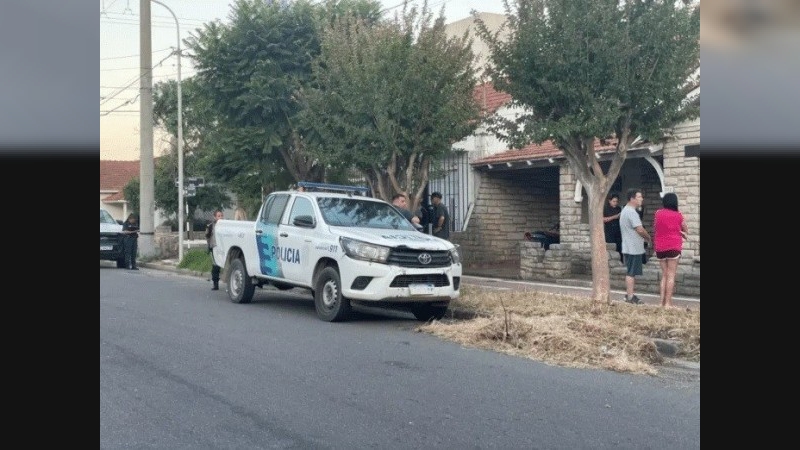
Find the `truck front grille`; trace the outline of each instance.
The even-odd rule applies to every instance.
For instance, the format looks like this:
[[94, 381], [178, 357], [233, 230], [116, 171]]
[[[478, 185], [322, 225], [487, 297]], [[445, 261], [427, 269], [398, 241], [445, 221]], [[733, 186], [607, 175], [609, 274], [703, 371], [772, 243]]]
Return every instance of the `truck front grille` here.
[[390, 287], [407, 287], [411, 284], [418, 283], [432, 283], [437, 287], [449, 286], [449, 282], [448, 277], [444, 274], [422, 274], [418, 275], [401, 275], [396, 277], [391, 283]]
[[[447, 267], [451, 265], [450, 255], [448, 251], [432, 251], [408, 249], [404, 248], [403, 249], [393, 248], [391, 251], [386, 264], [396, 265], [401, 267], [414, 268], [430, 268]], [[429, 264], [423, 264], [420, 260], [420, 255], [425, 253], [431, 256]], [[421, 258], [424, 260], [427, 258]]]

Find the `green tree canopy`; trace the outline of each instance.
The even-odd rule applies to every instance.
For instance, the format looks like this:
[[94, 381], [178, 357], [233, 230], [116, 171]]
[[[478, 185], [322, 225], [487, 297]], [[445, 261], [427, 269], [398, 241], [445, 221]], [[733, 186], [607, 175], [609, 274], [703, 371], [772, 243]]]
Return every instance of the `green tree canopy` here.
[[[699, 67], [699, 9], [668, 0], [515, 0], [515, 12], [506, 0], [509, 36], [505, 40], [491, 32], [478, 19], [478, 34], [490, 46], [492, 67], [489, 71], [496, 88], [513, 96], [512, 105], [522, 107], [525, 112], [516, 119], [496, 119], [493, 129], [515, 147], [552, 140], [561, 150], [587, 192], [592, 248], [592, 268], [594, 297], [597, 302], [608, 302], [609, 276], [602, 221], [603, 204], [633, 142], [640, 138], [658, 141], [676, 124], [699, 115], [699, 104], [687, 98], [693, 74]], [[595, 157], [595, 141], [614, 137], [618, 144], [611, 163], [606, 173]]]
[[323, 29], [320, 58], [314, 62], [314, 87], [306, 92], [309, 108], [306, 122], [316, 135], [314, 153], [319, 159], [329, 165], [353, 166], [361, 171], [377, 196], [387, 200], [395, 193], [408, 193], [412, 200], [412, 207], [416, 208], [429, 177], [430, 164], [450, 153], [452, 144], [470, 134], [476, 126], [480, 111], [473, 97], [475, 82], [472, 48], [466, 36], [449, 39], [445, 32], [443, 14], [434, 20], [425, 2], [421, 10], [416, 7], [406, 8], [393, 21], [376, 23], [349, 16], [339, 17]]
[[[210, 182], [203, 187], [198, 188], [195, 196], [183, 197], [189, 210], [188, 217], [193, 217], [196, 209], [211, 211], [217, 208], [226, 208], [231, 206], [231, 199], [226, 191], [231, 190], [239, 195], [236, 190], [213, 182], [221, 179], [209, 174], [203, 167], [201, 157], [208, 142], [214, 138], [213, 120], [194, 80], [190, 78], [181, 82], [184, 165], [184, 178], [202, 176]], [[178, 188], [175, 183], [178, 178], [177, 131], [177, 81], [172, 80], [154, 85], [154, 107], [153, 111], [155, 125], [164, 128], [172, 138], [170, 142], [170, 152], [156, 160], [154, 178], [154, 206], [163, 211], [171, 218], [177, 217], [178, 207]]]

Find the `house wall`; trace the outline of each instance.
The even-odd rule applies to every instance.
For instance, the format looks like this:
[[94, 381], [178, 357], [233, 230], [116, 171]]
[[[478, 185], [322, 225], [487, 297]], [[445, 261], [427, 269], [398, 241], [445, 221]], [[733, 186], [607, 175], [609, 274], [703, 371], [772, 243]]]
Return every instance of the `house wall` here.
[[[460, 245], [466, 273], [488, 273], [480, 269], [504, 268], [504, 273], [515, 273], [507, 269], [518, 267], [520, 279], [553, 281], [560, 278], [589, 278], [591, 273], [589, 231], [585, 205], [587, 201], [585, 191], [581, 202], [575, 202], [576, 176], [567, 163], [563, 161], [557, 168], [557, 178], [547, 175], [546, 169], [535, 169], [480, 173], [474, 210], [465, 230], [451, 234], [451, 241]], [[699, 243], [700, 166], [698, 157], [686, 157], [683, 150], [686, 145], [699, 144], [699, 121], [691, 121], [675, 127], [675, 139], [664, 145], [662, 155], [652, 158], [663, 170], [665, 191], [674, 190], [690, 230], [690, 238], [685, 244], [676, 279], [676, 295], [700, 295]], [[643, 225], [652, 234], [653, 213], [661, 206], [662, 185], [657, 170], [645, 158], [628, 158], [621, 169], [619, 184], [622, 204], [626, 203], [625, 192], [632, 187], [640, 188], [645, 195]], [[556, 219], [560, 222], [561, 244], [553, 244], [547, 252], [537, 243], [525, 241], [523, 232], [549, 228]], [[644, 266], [644, 274], [637, 278], [637, 291], [658, 294], [661, 271], [649, 248], [650, 262]], [[612, 245], [608, 247], [612, 289], [625, 289], [625, 269]]]
[[700, 118], [692, 121], [686, 122], [676, 127], [673, 132], [676, 139], [664, 145], [663, 163], [665, 175], [665, 185], [673, 188], [678, 197], [680, 210], [683, 214], [689, 230], [689, 239], [684, 242], [684, 255], [682, 259], [691, 259], [700, 255], [700, 157], [685, 157], [685, 145], [700, 145]]
[[558, 220], [559, 213], [558, 186], [554, 181], [558, 169], [550, 168], [521, 171], [511, 171], [496, 174], [482, 182], [466, 231], [451, 233], [451, 241], [460, 245], [465, 267], [480, 268], [518, 268], [520, 263], [519, 244], [524, 240], [524, 232], [550, 229]]
[[115, 203], [107, 204], [102, 200], [112, 194], [106, 193], [100, 193], [100, 208], [104, 209], [110, 213], [112, 217], [116, 220], [125, 220], [127, 216], [127, 210], [123, 208], [123, 205]]

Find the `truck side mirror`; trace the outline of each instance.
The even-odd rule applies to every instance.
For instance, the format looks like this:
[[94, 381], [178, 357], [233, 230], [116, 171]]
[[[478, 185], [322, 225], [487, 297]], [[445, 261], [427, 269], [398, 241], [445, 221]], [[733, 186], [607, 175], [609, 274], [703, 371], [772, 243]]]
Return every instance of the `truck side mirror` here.
[[293, 220], [293, 225], [301, 227], [310, 228], [314, 228], [314, 221], [312, 216], [308, 215], [297, 215]]

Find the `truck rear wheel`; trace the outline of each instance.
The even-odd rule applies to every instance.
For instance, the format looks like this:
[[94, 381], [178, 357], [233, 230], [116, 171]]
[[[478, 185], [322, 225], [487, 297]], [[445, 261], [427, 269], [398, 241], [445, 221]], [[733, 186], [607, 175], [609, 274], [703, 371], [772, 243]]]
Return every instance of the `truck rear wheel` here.
[[435, 306], [428, 304], [423, 304], [412, 305], [411, 311], [417, 320], [426, 322], [430, 320], [440, 320], [445, 314], [448, 306]]
[[243, 260], [237, 258], [231, 262], [231, 267], [229, 273], [226, 290], [231, 301], [235, 303], [250, 303], [254, 294], [255, 287], [250, 277], [247, 273]]
[[336, 269], [332, 267], [327, 267], [322, 270], [317, 278], [314, 293], [315, 306], [318, 317], [324, 321], [333, 322], [346, 320], [350, 314], [351, 308], [349, 300], [342, 296], [340, 275]]

